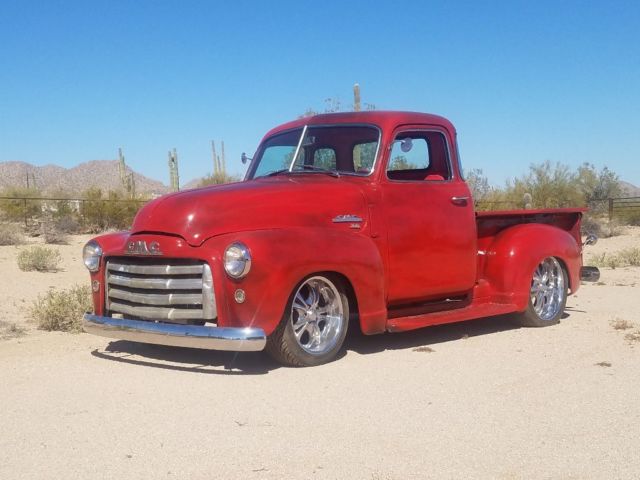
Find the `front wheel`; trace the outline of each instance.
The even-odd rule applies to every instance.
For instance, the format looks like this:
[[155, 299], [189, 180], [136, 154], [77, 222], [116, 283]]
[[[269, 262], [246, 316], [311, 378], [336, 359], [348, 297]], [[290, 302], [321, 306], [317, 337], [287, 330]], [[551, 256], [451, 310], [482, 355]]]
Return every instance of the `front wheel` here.
[[567, 274], [558, 260], [554, 257], [547, 257], [538, 265], [533, 274], [531, 282], [529, 303], [526, 310], [516, 316], [519, 325], [530, 327], [542, 327], [558, 323], [564, 311], [567, 299], [568, 285]]
[[316, 275], [303, 280], [293, 291], [280, 324], [269, 337], [267, 343], [267, 352], [278, 361], [287, 365], [300, 367], [320, 365], [334, 359], [342, 347], [347, 331], [349, 320], [349, 304], [344, 287], [338, 279], [328, 276]]

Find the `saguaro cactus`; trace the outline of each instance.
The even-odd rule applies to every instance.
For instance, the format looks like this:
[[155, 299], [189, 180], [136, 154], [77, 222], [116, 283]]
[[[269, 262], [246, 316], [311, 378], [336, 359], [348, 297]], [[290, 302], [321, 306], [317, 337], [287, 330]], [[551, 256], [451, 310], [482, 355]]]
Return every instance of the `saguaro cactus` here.
[[215, 142], [213, 139], [211, 142], [212, 149], [213, 165], [213, 175], [217, 175], [219, 171], [218, 163], [218, 159], [216, 151]]
[[215, 141], [212, 140], [211, 143], [212, 147], [213, 167], [213, 175], [216, 176], [220, 175], [225, 177], [226, 173], [226, 163], [225, 154], [224, 141], [221, 141], [221, 156], [217, 154], [216, 150]]
[[358, 112], [361, 111], [361, 102], [360, 91], [360, 87], [358, 83], [355, 83], [353, 87], [354, 99], [354, 111]]
[[170, 187], [174, 192], [179, 190], [179, 180], [178, 159], [177, 152], [175, 147], [172, 152], [171, 149], [168, 153], [168, 160], [170, 180]]

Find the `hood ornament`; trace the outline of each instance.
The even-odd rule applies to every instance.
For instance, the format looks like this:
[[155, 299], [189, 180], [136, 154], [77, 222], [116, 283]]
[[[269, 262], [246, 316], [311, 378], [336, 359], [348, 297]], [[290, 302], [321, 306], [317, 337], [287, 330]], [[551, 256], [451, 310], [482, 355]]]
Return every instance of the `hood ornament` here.
[[129, 241], [126, 246], [125, 253], [131, 255], [163, 255], [163, 253], [160, 249], [160, 244], [156, 241], [152, 241], [148, 244], [143, 240], [135, 240], [133, 241]]

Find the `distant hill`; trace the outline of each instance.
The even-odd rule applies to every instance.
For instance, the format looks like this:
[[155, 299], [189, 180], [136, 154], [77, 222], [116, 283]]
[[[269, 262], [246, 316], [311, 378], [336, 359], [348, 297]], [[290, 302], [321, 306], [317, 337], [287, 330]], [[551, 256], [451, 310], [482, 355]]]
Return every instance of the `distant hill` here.
[[[121, 183], [118, 171], [118, 160], [95, 160], [82, 163], [69, 169], [54, 165], [35, 166], [25, 162], [14, 161], [8, 162], [0, 162], [0, 190], [9, 187], [26, 187], [27, 172], [29, 176], [31, 185], [31, 178], [35, 177], [36, 189], [45, 194], [51, 194], [60, 190], [67, 192], [79, 193], [91, 187], [97, 187], [105, 191], [121, 189]], [[168, 193], [170, 189], [160, 181], [154, 180], [134, 172], [136, 192], [156, 195]]]
[[623, 181], [619, 182], [623, 192], [623, 196], [630, 197], [635, 197], [640, 196], [640, 188], [630, 183]]

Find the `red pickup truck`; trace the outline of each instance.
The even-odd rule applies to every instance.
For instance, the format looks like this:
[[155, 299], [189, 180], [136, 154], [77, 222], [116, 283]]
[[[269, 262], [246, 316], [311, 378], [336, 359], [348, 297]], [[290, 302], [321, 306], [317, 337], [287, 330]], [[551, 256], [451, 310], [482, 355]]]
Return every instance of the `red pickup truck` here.
[[429, 114], [402, 112], [357, 112], [320, 115], [299, 119], [271, 130], [263, 139], [242, 182], [168, 194], [145, 205], [136, 216], [130, 231], [101, 235], [85, 245], [83, 258], [91, 276], [95, 312], [84, 316], [85, 331], [112, 338], [167, 345], [231, 351], [266, 351], [286, 365], [311, 366], [333, 360], [342, 348], [348, 328], [360, 328], [365, 335], [408, 330], [511, 312], [522, 325], [540, 327], [560, 321], [568, 295], [577, 291], [581, 280], [597, 280], [598, 269], [582, 266], [581, 217], [585, 209], [532, 210], [475, 212], [470, 191], [463, 178], [454, 126], [444, 118]]

